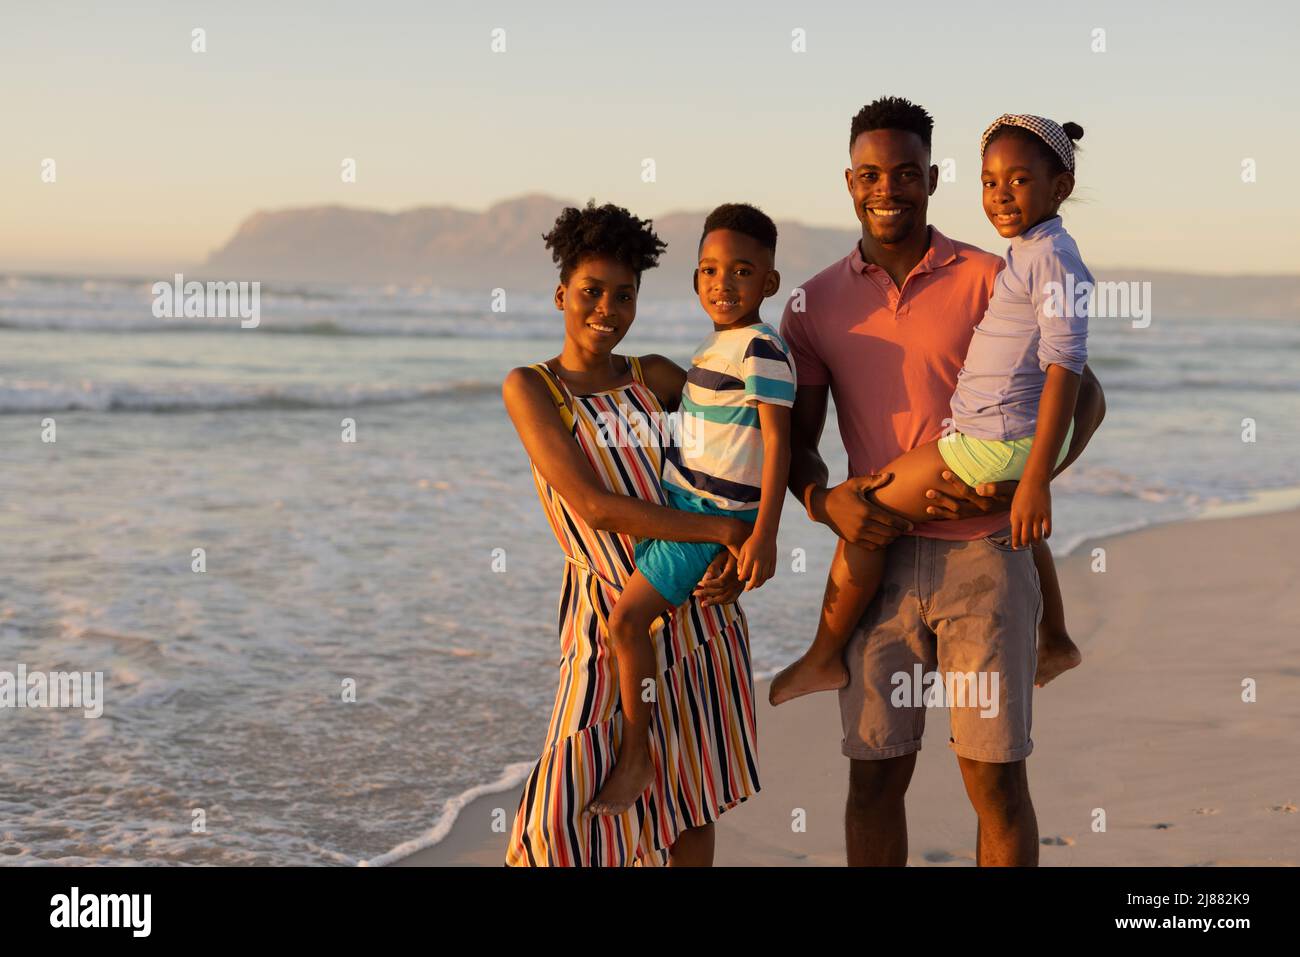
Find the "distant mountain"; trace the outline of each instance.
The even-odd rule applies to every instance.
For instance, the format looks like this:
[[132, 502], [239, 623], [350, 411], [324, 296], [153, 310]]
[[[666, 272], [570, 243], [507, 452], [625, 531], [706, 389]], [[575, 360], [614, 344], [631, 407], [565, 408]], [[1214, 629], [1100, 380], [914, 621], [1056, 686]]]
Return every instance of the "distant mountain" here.
[[[580, 203], [537, 193], [499, 202], [480, 214], [447, 206], [417, 208], [397, 213], [333, 206], [255, 212], [200, 268], [203, 275], [241, 279], [401, 283], [426, 283], [453, 290], [548, 291], [556, 281], [556, 269], [541, 239], [564, 207]], [[1099, 267], [1093, 270], [1099, 280], [1151, 282], [1155, 315], [1165, 318], [1300, 318], [1300, 275], [1223, 276]], [[778, 221], [778, 252], [784, 292], [847, 253], [860, 234], [855, 230], [814, 227], [793, 221]], [[654, 218], [654, 229], [669, 245], [659, 267], [645, 274], [643, 290], [654, 297], [691, 296], [690, 277], [705, 211], [673, 212]]]

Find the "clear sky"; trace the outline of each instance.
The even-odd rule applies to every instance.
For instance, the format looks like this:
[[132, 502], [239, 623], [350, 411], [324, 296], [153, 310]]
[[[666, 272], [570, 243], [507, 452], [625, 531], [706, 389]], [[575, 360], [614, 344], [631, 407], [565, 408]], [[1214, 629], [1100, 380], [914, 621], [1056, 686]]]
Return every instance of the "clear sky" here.
[[[1001, 250], [979, 207], [978, 136], [1003, 111], [1038, 113], [1084, 126], [1078, 190], [1066, 220], [1091, 263], [1212, 272], [1300, 272], [1300, 182], [1290, 166], [1300, 154], [1300, 15], [1292, 2], [926, 3], [735, 3], [369, 2], [70, 3], [3, 0], [0, 10], [0, 181], [3, 185], [0, 268], [146, 270], [203, 259], [254, 210], [334, 203], [391, 210], [446, 203], [474, 210], [528, 192], [619, 202], [643, 217], [731, 201], [756, 202], [776, 218], [857, 229], [843, 183], [850, 117], [882, 93], [908, 96], [936, 116], [934, 159], [955, 159], [956, 181], [940, 183], [930, 220], [952, 236]], [[191, 52], [191, 30], [206, 29], [206, 53]], [[341, 162], [356, 159], [357, 182], [341, 182]], [[492, 53], [492, 29], [505, 29], [506, 52]], [[1242, 162], [1257, 163], [1257, 182], [1242, 183]], [[641, 181], [644, 158], [655, 160], [656, 182]], [[806, 31], [806, 53], [791, 50], [794, 30]], [[41, 182], [45, 159], [55, 160], [56, 182]], [[1105, 30], [1105, 52], [1092, 52], [1096, 28]]]

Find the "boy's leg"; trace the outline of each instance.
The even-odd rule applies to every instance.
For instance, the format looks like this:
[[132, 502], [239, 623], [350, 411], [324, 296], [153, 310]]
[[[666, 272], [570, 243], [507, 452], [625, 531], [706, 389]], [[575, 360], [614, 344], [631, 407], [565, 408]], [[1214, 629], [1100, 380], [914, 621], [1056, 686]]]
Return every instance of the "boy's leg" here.
[[650, 715], [654, 700], [656, 660], [649, 635], [650, 627], [656, 618], [672, 607], [638, 570], [630, 578], [609, 618], [609, 637], [615, 649], [623, 724], [617, 759], [612, 772], [587, 807], [588, 813], [614, 815], [623, 813], [646, 791], [655, 776], [649, 750]]
[[1034, 681], [1036, 687], [1041, 687], [1063, 672], [1079, 665], [1082, 659], [1081, 652], [1069, 636], [1065, 625], [1062, 595], [1050, 549], [1045, 541], [1037, 541], [1032, 546], [1034, 562], [1039, 578], [1043, 604], [1043, 614], [1038, 633], [1038, 662]]
[[817, 631], [808, 651], [774, 678], [769, 690], [769, 701], [773, 706], [808, 693], [842, 688], [848, 680], [848, 672], [843, 660], [843, 650], [878, 589], [886, 557], [886, 549], [870, 550], [839, 539], [828, 576]]

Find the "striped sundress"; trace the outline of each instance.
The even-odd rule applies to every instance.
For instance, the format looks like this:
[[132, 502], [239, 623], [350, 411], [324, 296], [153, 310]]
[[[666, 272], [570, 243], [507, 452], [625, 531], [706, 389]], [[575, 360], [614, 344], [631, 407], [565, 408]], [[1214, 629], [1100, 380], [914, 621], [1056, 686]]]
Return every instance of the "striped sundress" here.
[[[589, 527], [532, 465], [532, 474], [547, 518], [566, 559], [559, 608], [559, 682], [543, 753], [527, 779], [510, 838], [506, 863], [515, 866], [616, 866], [667, 863], [668, 850], [682, 830], [714, 821], [721, 813], [758, 792], [755, 712], [746, 618], [737, 603], [702, 607], [694, 597], [656, 621], [651, 637], [656, 654], [656, 703], [651, 710], [651, 755], [657, 772], [651, 788], [627, 812], [614, 818], [581, 813], [612, 770], [622, 729], [616, 666], [605, 623], [634, 567], [635, 537]], [[630, 358], [635, 382], [621, 388], [575, 397], [544, 363], [531, 366], [545, 379], [560, 412], [596, 474], [609, 490], [664, 505], [661, 478], [664, 409], [642, 378], [639, 360]]]

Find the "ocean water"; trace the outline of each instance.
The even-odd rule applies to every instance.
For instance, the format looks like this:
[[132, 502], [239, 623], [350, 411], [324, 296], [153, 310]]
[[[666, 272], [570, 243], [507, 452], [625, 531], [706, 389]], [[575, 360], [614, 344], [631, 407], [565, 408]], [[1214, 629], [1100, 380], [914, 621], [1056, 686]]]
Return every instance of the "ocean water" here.
[[[555, 685], [557, 591], [563, 564], [537, 502], [523, 453], [499, 399], [505, 371], [558, 353], [562, 329], [548, 292], [493, 315], [486, 300], [409, 287], [263, 286], [259, 327], [241, 330], [238, 319], [154, 319], [149, 280], [0, 275], [0, 670], [103, 672], [103, 716], [58, 709], [0, 709], [0, 863], [377, 863], [443, 834], [466, 795], [513, 781], [538, 754]], [[1106, 388], [1109, 417], [1082, 460], [1054, 484], [1058, 553], [1113, 530], [1189, 518], [1297, 484], [1300, 448], [1300, 322], [1160, 321], [1143, 330], [1117, 319], [1093, 322], [1090, 362]], [[787, 501], [781, 551], [806, 550], [806, 572], [786, 561], [765, 588], [745, 597], [757, 672], [771, 672], [803, 647], [816, 613], [833, 540]], [[694, 302], [643, 303], [625, 351], [665, 353], [683, 364], [708, 329]], [[824, 445], [834, 476], [846, 470], [832, 416]], [[1255, 420], [1256, 442], [1242, 442], [1243, 419]], [[354, 420], [356, 442], [342, 441], [344, 419]], [[207, 570], [192, 571], [193, 550], [202, 548]], [[41, 440], [52, 418], [57, 441]]]

